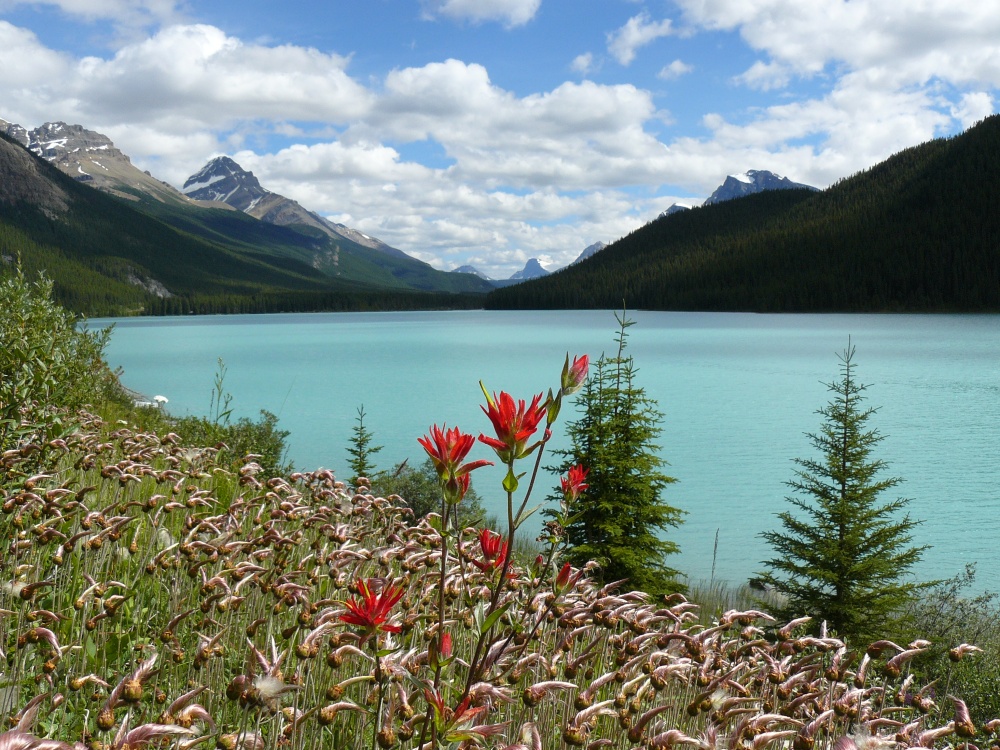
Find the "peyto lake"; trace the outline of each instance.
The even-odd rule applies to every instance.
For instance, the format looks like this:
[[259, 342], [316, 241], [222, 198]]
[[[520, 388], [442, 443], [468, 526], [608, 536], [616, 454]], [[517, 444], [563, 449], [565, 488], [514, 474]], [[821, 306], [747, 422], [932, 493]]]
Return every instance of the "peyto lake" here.
[[[977, 590], [1000, 588], [1000, 315], [771, 315], [634, 311], [628, 349], [638, 366], [637, 382], [664, 412], [661, 452], [678, 482], [667, 488], [665, 500], [688, 513], [683, 526], [669, 534], [683, 550], [669, 562], [695, 581], [711, 578], [716, 534], [715, 578], [739, 584], [758, 571], [770, 552], [758, 533], [775, 528], [795, 468], [792, 459], [815, 456], [805, 433], [818, 431], [822, 420], [815, 412], [829, 401], [825, 384], [839, 379], [838, 353], [853, 341], [858, 381], [869, 385], [866, 403], [879, 409], [869, 423], [886, 436], [875, 452], [903, 482], [884, 499], [910, 498], [909, 515], [921, 521], [914, 541], [930, 545], [916, 574], [923, 579], [948, 578], [977, 562]], [[614, 354], [615, 320], [611, 312], [466, 312], [352, 313], [93, 320], [92, 328], [116, 323], [107, 358], [124, 372], [123, 383], [149, 396], [163, 394], [172, 414], [208, 414], [218, 358], [229, 369], [224, 381], [236, 416], [256, 416], [260, 408], [276, 413], [289, 435], [290, 457], [299, 468], [327, 467], [346, 477], [348, 439], [360, 404], [382, 450], [374, 458], [380, 469], [425, 458], [416, 441], [435, 422], [477, 434], [488, 429], [479, 382], [522, 399], [556, 386], [565, 354]], [[475, 475], [476, 487], [491, 510], [501, 509], [500, 471], [486, 468]], [[567, 446], [562, 425], [576, 414], [570, 402], [554, 428], [553, 447]], [[545, 476], [535, 494], [541, 501], [557, 480]], [[472, 457], [490, 458], [490, 451], [480, 444]]]

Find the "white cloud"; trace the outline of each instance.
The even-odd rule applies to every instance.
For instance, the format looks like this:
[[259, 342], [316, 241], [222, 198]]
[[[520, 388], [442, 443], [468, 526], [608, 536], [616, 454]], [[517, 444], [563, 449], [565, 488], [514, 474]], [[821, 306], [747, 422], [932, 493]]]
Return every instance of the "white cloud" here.
[[791, 80], [790, 71], [782, 64], [773, 62], [767, 63], [756, 61], [749, 69], [735, 78], [736, 82], [741, 83], [754, 90], [765, 91], [787, 87]]
[[[59, 85], [62, 78], [74, 65], [70, 58], [44, 47], [33, 32], [15, 26], [0, 19], [0, 84], [5, 92], [16, 92], [14, 96], [27, 102], [44, 97], [45, 91]], [[7, 111], [18, 106], [18, 102], [12, 101], [8, 93], [3, 104]]]
[[540, 6], [542, 0], [425, 0], [425, 6], [431, 15], [442, 15], [457, 20], [479, 23], [490, 21], [499, 21], [510, 27], [522, 26], [534, 17]]
[[608, 34], [607, 41], [609, 53], [622, 65], [627, 66], [634, 60], [638, 49], [662, 37], [670, 35], [672, 31], [672, 22], [668, 19], [657, 22], [652, 20], [648, 13], [644, 12], [629, 19], [625, 25], [613, 32]]
[[919, 3], [907, 3], [896, 0], [740, 0], [677, 0], [689, 22], [706, 29], [737, 30], [751, 47], [800, 75], [813, 76], [833, 66], [847, 66], [848, 70], [879, 69], [885, 86], [924, 85], [934, 77], [958, 85], [1000, 85], [1000, 16], [995, 2], [956, 3], [951, 0], [923, 0]]
[[0, 0], [0, 12], [21, 6], [42, 7], [53, 7], [65, 15], [92, 24], [109, 22], [119, 39], [135, 39], [145, 29], [153, 28], [158, 25], [182, 22], [185, 18], [184, 6], [187, 4], [182, 0]]
[[584, 75], [591, 71], [593, 64], [593, 54], [589, 52], [578, 55], [571, 63], [571, 69]]
[[694, 70], [693, 66], [685, 63], [681, 59], [677, 59], [672, 62], [661, 69], [657, 75], [657, 77], [663, 80], [673, 80], [692, 72]]
[[964, 94], [958, 106], [952, 108], [952, 116], [961, 122], [963, 129], [968, 128], [990, 115], [994, 113], [994, 104], [992, 96], [985, 92], [973, 92]]
[[295, 120], [344, 124], [365, 115], [374, 96], [346, 73], [348, 59], [307, 48], [248, 44], [206, 25], [171, 26], [140, 42], [124, 46], [109, 59], [89, 57], [73, 61], [43, 48], [33, 35], [0, 20], [0, 80], [7, 80], [4, 106], [29, 122], [63, 119], [109, 130], [131, 124], [134, 132], [141, 123], [149, 131], [178, 136], [233, 127], [240, 123]]

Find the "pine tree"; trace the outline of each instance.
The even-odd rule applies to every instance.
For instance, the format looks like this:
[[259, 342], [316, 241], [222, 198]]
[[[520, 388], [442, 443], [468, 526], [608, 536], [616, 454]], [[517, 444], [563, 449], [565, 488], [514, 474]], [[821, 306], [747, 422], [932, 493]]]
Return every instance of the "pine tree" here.
[[899, 514], [909, 501], [903, 498], [882, 503], [881, 494], [902, 482], [898, 477], [879, 478], [887, 464], [871, 455], [884, 436], [866, 424], [876, 409], [862, 406], [866, 386], [855, 381], [854, 349], [850, 344], [840, 356], [842, 378], [827, 386], [834, 395], [827, 405], [816, 412], [824, 418], [820, 433], [807, 435], [821, 457], [814, 459], [796, 459], [795, 478], [785, 483], [796, 493], [787, 499], [801, 514], [785, 511], [778, 516], [784, 529], [761, 534], [777, 555], [763, 564], [770, 569], [759, 577], [788, 599], [779, 614], [789, 617], [810, 615], [818, 622], [825, 621], [833, 632], [850, 639], [863, 639], [883, 634], [889, 622], [923, 585], [907, 579], [926, 547], [912, 546], [912, 530], [919, 523]]
[[628, 578], [628, 586], [654, 593], [664, 593], [684, 588], [676, 581], [677, 571], [665, 565], [664, 558], [679, 551], [676, 543], [662, 539], [660, 533], [681, 523], [683, 513], [661, 499], [665, 487], [677, 480], [661, 471], [666, 462], [659, 456], [655, 442], [661, 432], [659, 425], [663, 417], [654, 400], [635, 384], [636, 370], [632, 356], [625, 356], [627, 328], [635, 322], [616, 314], [619, 325], [617, 357], [601, 357], [595, 364], [578, 401], [579, 419], [566, 426], [573, 448], [558, 453], [567, 459], [558, 469], [562, 474], [576, 464], [588, 468], [586, 493], [570, 511], [573, 519], [565, 525], [566, 560], [579, 567], [594, 559], [600, 564], [599, 578], [605, 582]]
[[364, 419], [366, 415], [363, 405], [357, 409], [356, 425], [352, 429], [352, 435], [348, 452], [351, 457], [348, 464], [352, 472], [352, 482], [356, 483], [359, 477], [371, 478], [377, 472], [371, 457], [382, 450], [383, 446], [379, 445], [373, 445], [374, 434], [365, 426]]

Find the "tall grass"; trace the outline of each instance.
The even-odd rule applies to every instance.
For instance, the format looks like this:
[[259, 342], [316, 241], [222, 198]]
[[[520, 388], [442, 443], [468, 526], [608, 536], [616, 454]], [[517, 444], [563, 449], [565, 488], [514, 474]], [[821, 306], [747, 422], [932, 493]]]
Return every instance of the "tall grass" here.
[[[326, 470], [266, 479], [251, 456], [235, 471], [210, 448], [185, 447], [175, 435], [141, 432], [82, 413], [79, 429], [65, 439], [23, 444], [0, 455], [0, 670], [0, 715], [9, 717], [0, 748], [116, 748], [153, 746], [239, 748], [415, 748], [422, 741], [449, 748], [668, 748], [680, 745], [738, 750], [903, 747], [996, 742], [996, 722], [972, 727], [963, 704], [913, 680], [908, 666], [928, 645], [881, 642], [860, 648], [809, 630], [813, 622], [774, 623], [766, 613], [742, 605], [744, 592], [694, 587], [694, 597], [711, 596], [711, 623], [702, 623], [697, 605], [678, 594], [658, 600], [618, 585], [596, 586], [583, 571], [563, 570], [552, 558], [515, 565], [494, 617], [487, 615], [496, 573], [485, 566], [476, 528], [460, 531], [441, 572], [441, 539], [434, 516], [417, 519], [400, 503], [348, 488]], [[346, 607], [399, 589], [401, 597], [372, 629], [345, 622]], [[478, 644], [484, 644], [476, 680], [469, 679]], [[444, 600], [444, 633], [438, 634], [438, 605]]]

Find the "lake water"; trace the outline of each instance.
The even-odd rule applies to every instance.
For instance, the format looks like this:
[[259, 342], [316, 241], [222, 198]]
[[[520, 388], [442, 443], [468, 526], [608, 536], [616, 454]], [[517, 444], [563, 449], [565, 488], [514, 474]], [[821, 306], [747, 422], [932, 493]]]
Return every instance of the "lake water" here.
[[[870, 384], [866, 403], [880, 409], [869, 423], [886, 436], [874, 454], [889, 463], [888, 473], [906, 480], [887, 499], [910, 497], [909, 514], [920, 521], [915, 542], [931, 545], [916, 573], [923, 579], [951, 577], [977, 562], [977, 589], [1000, 591], [1000, 331], [1000, 315], [771, 315], [634, 311], [628, 349], [638, 366], [637, 381], [664, 411], [662, 453], [678, 482], [667, 488], [664, 499], [687, 512], [684, 525], [670, 534], [683, 550], [668, 562], [696, 581], [711, 578], [715, 537], [714, 578], [739, 584], [759, 570], [771, 551], [757, 535], [777, 527], [776, 513], [788, 509], [786, 481], [794, 475], [793, 459], [815, 456], [805, 433], [818, 431], [822, 420], [815, 412], [829, 401], [825, 384], [839, 379], [838, 353], [853, 341], [859, 382]], [[556, 386], [565, 354], [614, 354], [616, 325], [612, 312], [463, 312], [363, 313], [147, 318], [91, 321], [91, 326], [117, 324], [107, 353], [110, 364], [124, 368], [124, 384], [149, 396], [163, 394], [173, 414], [208, 414], [218, 357], [228, 368], [225, 383], [236, 416], [256, 416], [260, 408], [274, 412], [290, 433], [290, 457], [299, 468], [328, 467], [346, 478], [348, 442], [359, 405], [383, 450], [373, 457], [380, 469], [425, 458], [416, 441], [432, 423], [456, 425], [473, 434], [489, 430], [479, 383], [522, 399]], [[483, 469], [474, 482], [489, 509], [499, 512], [503, 502], [499, 470]], [[554, 429], [553, 447], [567, 446], [561, 426], [576, 413], [568, 403]], [[557, 479], [545, 476], [536, 498], [542, 499]], [[489, 458], [491, 452], [480, 444], [471, 456]]]

